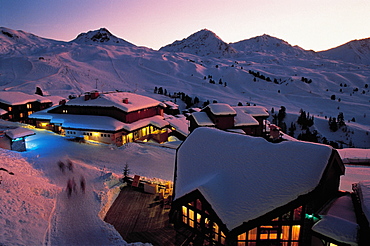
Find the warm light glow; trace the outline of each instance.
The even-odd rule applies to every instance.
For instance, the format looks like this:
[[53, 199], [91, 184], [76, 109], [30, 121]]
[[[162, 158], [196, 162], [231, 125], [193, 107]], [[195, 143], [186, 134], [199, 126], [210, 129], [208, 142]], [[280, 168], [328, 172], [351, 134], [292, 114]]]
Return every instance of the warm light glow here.
[[292, 228], [292, 240], [299, 240], [300, 230], [300, 225], [293, 225]]
[[98, 132], [94, 132], [91, 134], [95, 137], [98, 137], [99, 135], [99, 133]]

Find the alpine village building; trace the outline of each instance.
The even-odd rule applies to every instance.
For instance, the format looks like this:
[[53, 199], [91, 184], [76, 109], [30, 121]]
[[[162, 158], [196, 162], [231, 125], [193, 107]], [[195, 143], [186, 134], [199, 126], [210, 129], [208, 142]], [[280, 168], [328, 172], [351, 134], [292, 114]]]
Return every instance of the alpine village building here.
[[223, 103], [214, 103], [206, 106], [199, 112], [193, 112], [188, 118], [190, 124], [189, 129], [190, 132], [199, 127], [212, 127], [217, 128], [222, 130], [238, 132], [249, 135], [254, 136], [265, 136], [266, 132], [266, 126], [265, 121], [269, 116], [267, 109], [261, 106], [237, 106], [233, 107], [227, 104]]
[[[175, 166], [173, 199], [170, 218], [175, 227], [180, 231], [188, 231], [193, 245], [236, 245], [240, 246], [271, 245], [297, 246], [302, 245], [310, 245], [315, 239], [311, 229], [315, 222], [316, 212], [331, 200], [339, 196], [339, 188], [340, 176], [344, 174], [344, 165], [337, 151], [330, 146], [299, 141], [283, 141], [279, 143], [271, 143], [263, 138], [227, 132], [207, 127], [200, 127], [192, 132], [177, 150]], [[322, 243], [317, 245], [330, 245]]]
[[35, 112], [48, 108], [52, 106], [52, 101], [45, 97], [35, 94], [32, 95], [21, 92], [9, 91], [0, 91], [0, 114], [2, 119], [17, 122], [28, 123], [28, 116]]
[[51, 130], [73, 139], [95, 141], [120, 146], [126, 143], [132, 142], [137, 140], [146, 141], [152, 140], [161, 143], [167, 141], [168, 135], [171, 130], [168, 122], [164, 120], [163, 114], [164, 104], [154, 99], [144, 96], [127, 92], [100, 93], [95, 90], [82, 96], [72, 99], [65, 103], [46, 110], [37, 112], [29, 116], [33, 123], [36, 127]]
[[[28, 123], [28, 116], [37, 111], [42, 110], [48, 108], [52, 106], [52, 101], [45, 97], [38, 95], [34, 94], [32, 95], [21, 92], [11, 91], [0, 91], [0, 118], [3, 120], [15, 122]], [[12, 150], [17, 151], [26, 151], [26, 143], [25, 138], [35, 134], [33, 131], [26, 128], [18, 127], [10, 127], [8, 126], [4, 127], [0, 126], [0, 148]]]

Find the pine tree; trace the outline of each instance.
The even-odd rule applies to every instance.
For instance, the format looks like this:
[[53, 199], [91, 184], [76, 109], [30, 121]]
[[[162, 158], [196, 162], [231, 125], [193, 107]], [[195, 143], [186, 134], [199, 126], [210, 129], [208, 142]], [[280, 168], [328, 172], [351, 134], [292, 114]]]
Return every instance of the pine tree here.
[[43, 96], [43, 93], [40, 87], [36, 87], [35, 95], [36, 94], [42, 96]]
[[335, 117], [334, 116], [331, 120], [329, 127], [332, 132], [336, 132], [338, 129], [338, 125]]

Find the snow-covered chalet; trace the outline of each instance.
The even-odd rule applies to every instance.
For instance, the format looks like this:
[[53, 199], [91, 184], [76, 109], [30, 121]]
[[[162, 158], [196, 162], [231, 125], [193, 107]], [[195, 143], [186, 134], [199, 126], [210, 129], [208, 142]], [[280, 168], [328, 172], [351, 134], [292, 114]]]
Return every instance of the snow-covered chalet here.
[[39, 95], [33, 94], [27, 94], [22, 92], [12, 91], [0, 91], [0, 113], [1, 119], [12, 121], [19, 122], [27, 123], [28, 117], [31, 114], [38, 111], [48, 108], [52, 106], [52, 101], [45, 97]]
[[310, 245], [313, 240], [312, 228], [316, 212], [332, 199], [338, 196], [340, 176], [344, 174], [345, 167], [337, 151], [330, 146], [298, 141], [285, 141], [278, 143], [272, 143], [262, 138], [222, 131], [214, 128], [200, 127], [193, 131], [177, 150], [176, 157], [174, 180], [174, 192], [170, 218], [178, 232], [186, 231], [194, 245], [288, 245], [293, 246]]
[[190, 123], [189, 130], [191, 132], [195, 129], [199, 127], [212, 127], [217, 128], [223, 130], [234, 131], [238, 131], [245, 134], [255, 136], [263, 136], [266, 132], [266, 126], [265, 121], [269, 116], [267, 109], [261, 106], [239, 106], [233, 107], [227, 104], [223, 103], [214, 103], [206, 106], [199, 112], [195, 112], [191, 114], [188, 118]]
[[163, 113], [164, 104], [154, 99], [133, 93], [125, 92], [101, 93], [94, 91], [70, 100], [64, 104], [42, 111], [30, 115], [29, 118], [33, 119], [33, 123], [36, 127], [51, 130], [71, 138], [74, 138], [113, 144], [120, 146], [124, 144], [138, 140], [146, 141], [151, 140], [158, 142], [166, 142], [170, 128], [169, 123], [164, 120]]

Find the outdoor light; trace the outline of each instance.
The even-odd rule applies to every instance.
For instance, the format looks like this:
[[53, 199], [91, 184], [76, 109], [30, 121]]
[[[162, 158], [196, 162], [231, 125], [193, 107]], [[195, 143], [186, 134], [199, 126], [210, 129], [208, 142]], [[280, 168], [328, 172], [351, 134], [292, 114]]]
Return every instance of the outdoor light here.
[[317, 216], [313, 214], [305, 214], [305, 218], [314, 221], [312, 222], [316, 222], [320, 220], [320, 217]]

